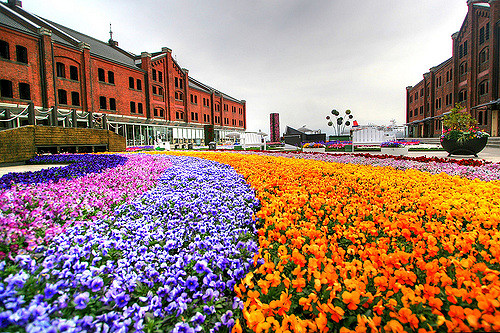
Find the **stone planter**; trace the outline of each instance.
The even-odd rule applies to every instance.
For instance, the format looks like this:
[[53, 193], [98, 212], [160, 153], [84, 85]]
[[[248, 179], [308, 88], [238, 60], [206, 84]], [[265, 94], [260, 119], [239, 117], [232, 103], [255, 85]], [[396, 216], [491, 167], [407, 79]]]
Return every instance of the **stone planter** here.
[[404, 156], [408, 154], [408, 146], [405, 146], [401, 147], [381, 147], [381, 152], [382, 154], [398, 156]]
[[476, 157], [478, 153], [484, 149], [486, 145], [488, 140], [487, 136], [484, 137], [471, 139], [461, 142], [456, 140], [452, 140], [444, 138], [441, 139], [441, 144], [444, 150], [445, 150], [449, 153], [448, 156], [455, 155], [472, 155]]
[[322, 148], [302, 148], [303, 152], [310, 152], [325, 153], [325, 149], [324, 147]]

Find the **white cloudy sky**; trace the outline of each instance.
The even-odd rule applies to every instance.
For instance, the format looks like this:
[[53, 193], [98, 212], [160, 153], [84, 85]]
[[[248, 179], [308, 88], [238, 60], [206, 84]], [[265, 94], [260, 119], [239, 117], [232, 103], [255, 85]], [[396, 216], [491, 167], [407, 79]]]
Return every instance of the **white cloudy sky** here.
[[330, 132], [325, 118], [333, 108], [342, 111], [350, 109], [360, 124], [388, 124], [393, 118], [401, 125], [405, 120], [405, 87], [420, 82], [423, 73], [451, 56], [451, 34], [459, 30], [467, 11], [467, 0], [247, 0], [118, 0], [22, 0], [24, 9], [104, 41], [109, 39], [109, 23], [112, 23], [114, 38], [122, 49], [135, 53], [160, 51], [163, 46], [169, 47], [182, 67], [189, 69], [191, 76], [236, 98], [246, 100], [248, 129], [269, 131], [269, 113], [279, 112], [282, 133], [286, 125], [299, 128], [303, 125]]

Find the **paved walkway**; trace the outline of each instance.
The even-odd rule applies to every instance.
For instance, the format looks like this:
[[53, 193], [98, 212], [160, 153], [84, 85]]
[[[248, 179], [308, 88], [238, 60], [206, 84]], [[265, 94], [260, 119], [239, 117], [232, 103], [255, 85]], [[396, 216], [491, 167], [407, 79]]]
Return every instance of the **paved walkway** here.
[[44, 169], [56, 167], [65, 166], [66, 165], [52, 164], [50, 165], [16, 165], [10, 166], [0, 167], [0, 177], [6, 174], [13, 172], [17, 172], [38, 171]]

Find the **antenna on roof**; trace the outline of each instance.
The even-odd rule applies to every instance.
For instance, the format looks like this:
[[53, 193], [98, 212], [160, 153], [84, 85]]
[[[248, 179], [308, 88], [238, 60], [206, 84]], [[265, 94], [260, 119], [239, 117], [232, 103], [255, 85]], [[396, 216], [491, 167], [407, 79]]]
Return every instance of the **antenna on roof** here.
[[110, 31], [109, 29], [110, 38], [108, 42], [109, 45], [112, 46], [118, 46], [118, 42], [113, 40], [113, 34], [111, 24], [110, 22]]

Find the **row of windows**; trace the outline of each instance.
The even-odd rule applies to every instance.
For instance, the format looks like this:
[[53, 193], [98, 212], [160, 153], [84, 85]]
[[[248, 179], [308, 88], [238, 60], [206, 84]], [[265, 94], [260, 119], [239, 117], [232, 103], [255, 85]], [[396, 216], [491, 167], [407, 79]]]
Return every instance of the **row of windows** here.
[[452, 81], [453, 77], [452, 78], [453, 70], [454, 69], [450, 69], [450, 70], [446, 72], [446, 82], [448, 82]]
[[[139, 79], [137, 79], [137, 80], [132, 77], [129, 77], [129, 88], [132, 89], [142, 90], [142, 81]], [[136, 81], [136, 86], [134, 85], [135, 83]]]
[[164, 110], [161, 108], [154, 108], [154, 116], [157, 117], [158, 117], [158, 116], [163, 118], [164, 116]]
[[175, 99], [178, 100], [183, 100], [183, 93], [181, 92], [175, 91]]
[[446, 95], [445, 98], [445, 104], [447, 105], [451, 105], [453, 102], [453, 93], [450, 93]]
[[479, 44], [482, 45], [485, 41], [489, 40], [490, 30], [490, 25], [488, 21], [485, 26], [480, 28], [479, 37]]
[[[13, 92], [13, 88], [12, 81], [8, 80], [2, 80], [4, 79], [0, 80], [0, 96], [3, 97], [8, 98], [12, 98], [14, 97]], [[30, 90], [30, 85], [27, 83], [19, 83], [18, 85], [19, 99], [25, 100], [29, 100], [31, 99]]]
[[197, 95], [190, 94], [192, 95], [190, 95], [191, 103], [193, 104], [197, 104]]
[[[62, 78], [66, 78], [66, 68], [64, 63], [58, 62], [56, 64], [56, 76]], [[78, 69], [76, 66], [70, 65], [69, 68], [69, 78], [72, 80], [77, 81], [79, 80]]]
[[441, 109], [441, 100], [442, 100], [441, 98], [437, 98], [435, 102], [435, 109]]
[[163, 82], [163, 73], [160, 71], [158, 71], [154, 69], [152, 69], [152, 77], [153, 81]]
[[[28, 55], [27, 48], [23, 46], [17, 45], [16, 46], [16, 61], [19, 62], [28, 64]], [[0, 58], [8, 60], [10, 60], [10, 56], [9, 43], [5, 41], [1, 40], [0, 41]]]
[[141, 103], [137, 103], [137, 110], [136, 107], [136, 103], [132, 101], [130, 103], [130, 112], [133, 113], [143, 114], [143, 104]]
[[[99, 100], [100, 104], [100, 109], [103, 110], [107, 110], [107, 101], [106, 97], [102, 96], [101, 95]], [[116, 110], [116, 102], [115, 98], [109, 98], [109, 110], [117, 111]]]
[[183, 79], [175, 77], [175, 88], [182, 89], [183, 89]]
[[[68, 100], [68, 94], [66, 90], [62, 89], [58, 89], [57, 93], [58, 99], [58, 104], [63, 105], [69, 105]], [[71, 105], [74, 106], [80, 106], [80, 96], [78, 92], [74, 91], [72, 91], [70, 95], [71, 95]]]
[[459, 58], [463, 58], [462, 57], [467, 55], [468, 53], [468, 45], [467, 41], [463, 41], [465, 42], [459, 46]]
[[152, 90], [153, 94], [162, 95], [163, 95], [163, 88], [154, 86], [153, 85]]
[[[106, 79], [105, 70], [101, 68], [98, 68], [98, 80], [101, 82], [106, 82]], [[107, 83], [113, 84], [115, 83], [114, 76], [114, 72], [110, 71], [108, 71], [107, 74], [108, 79]]]
[[208, 107], [210, 106], [210, 100], [207, 98], [203, 98], [203, 106]]

